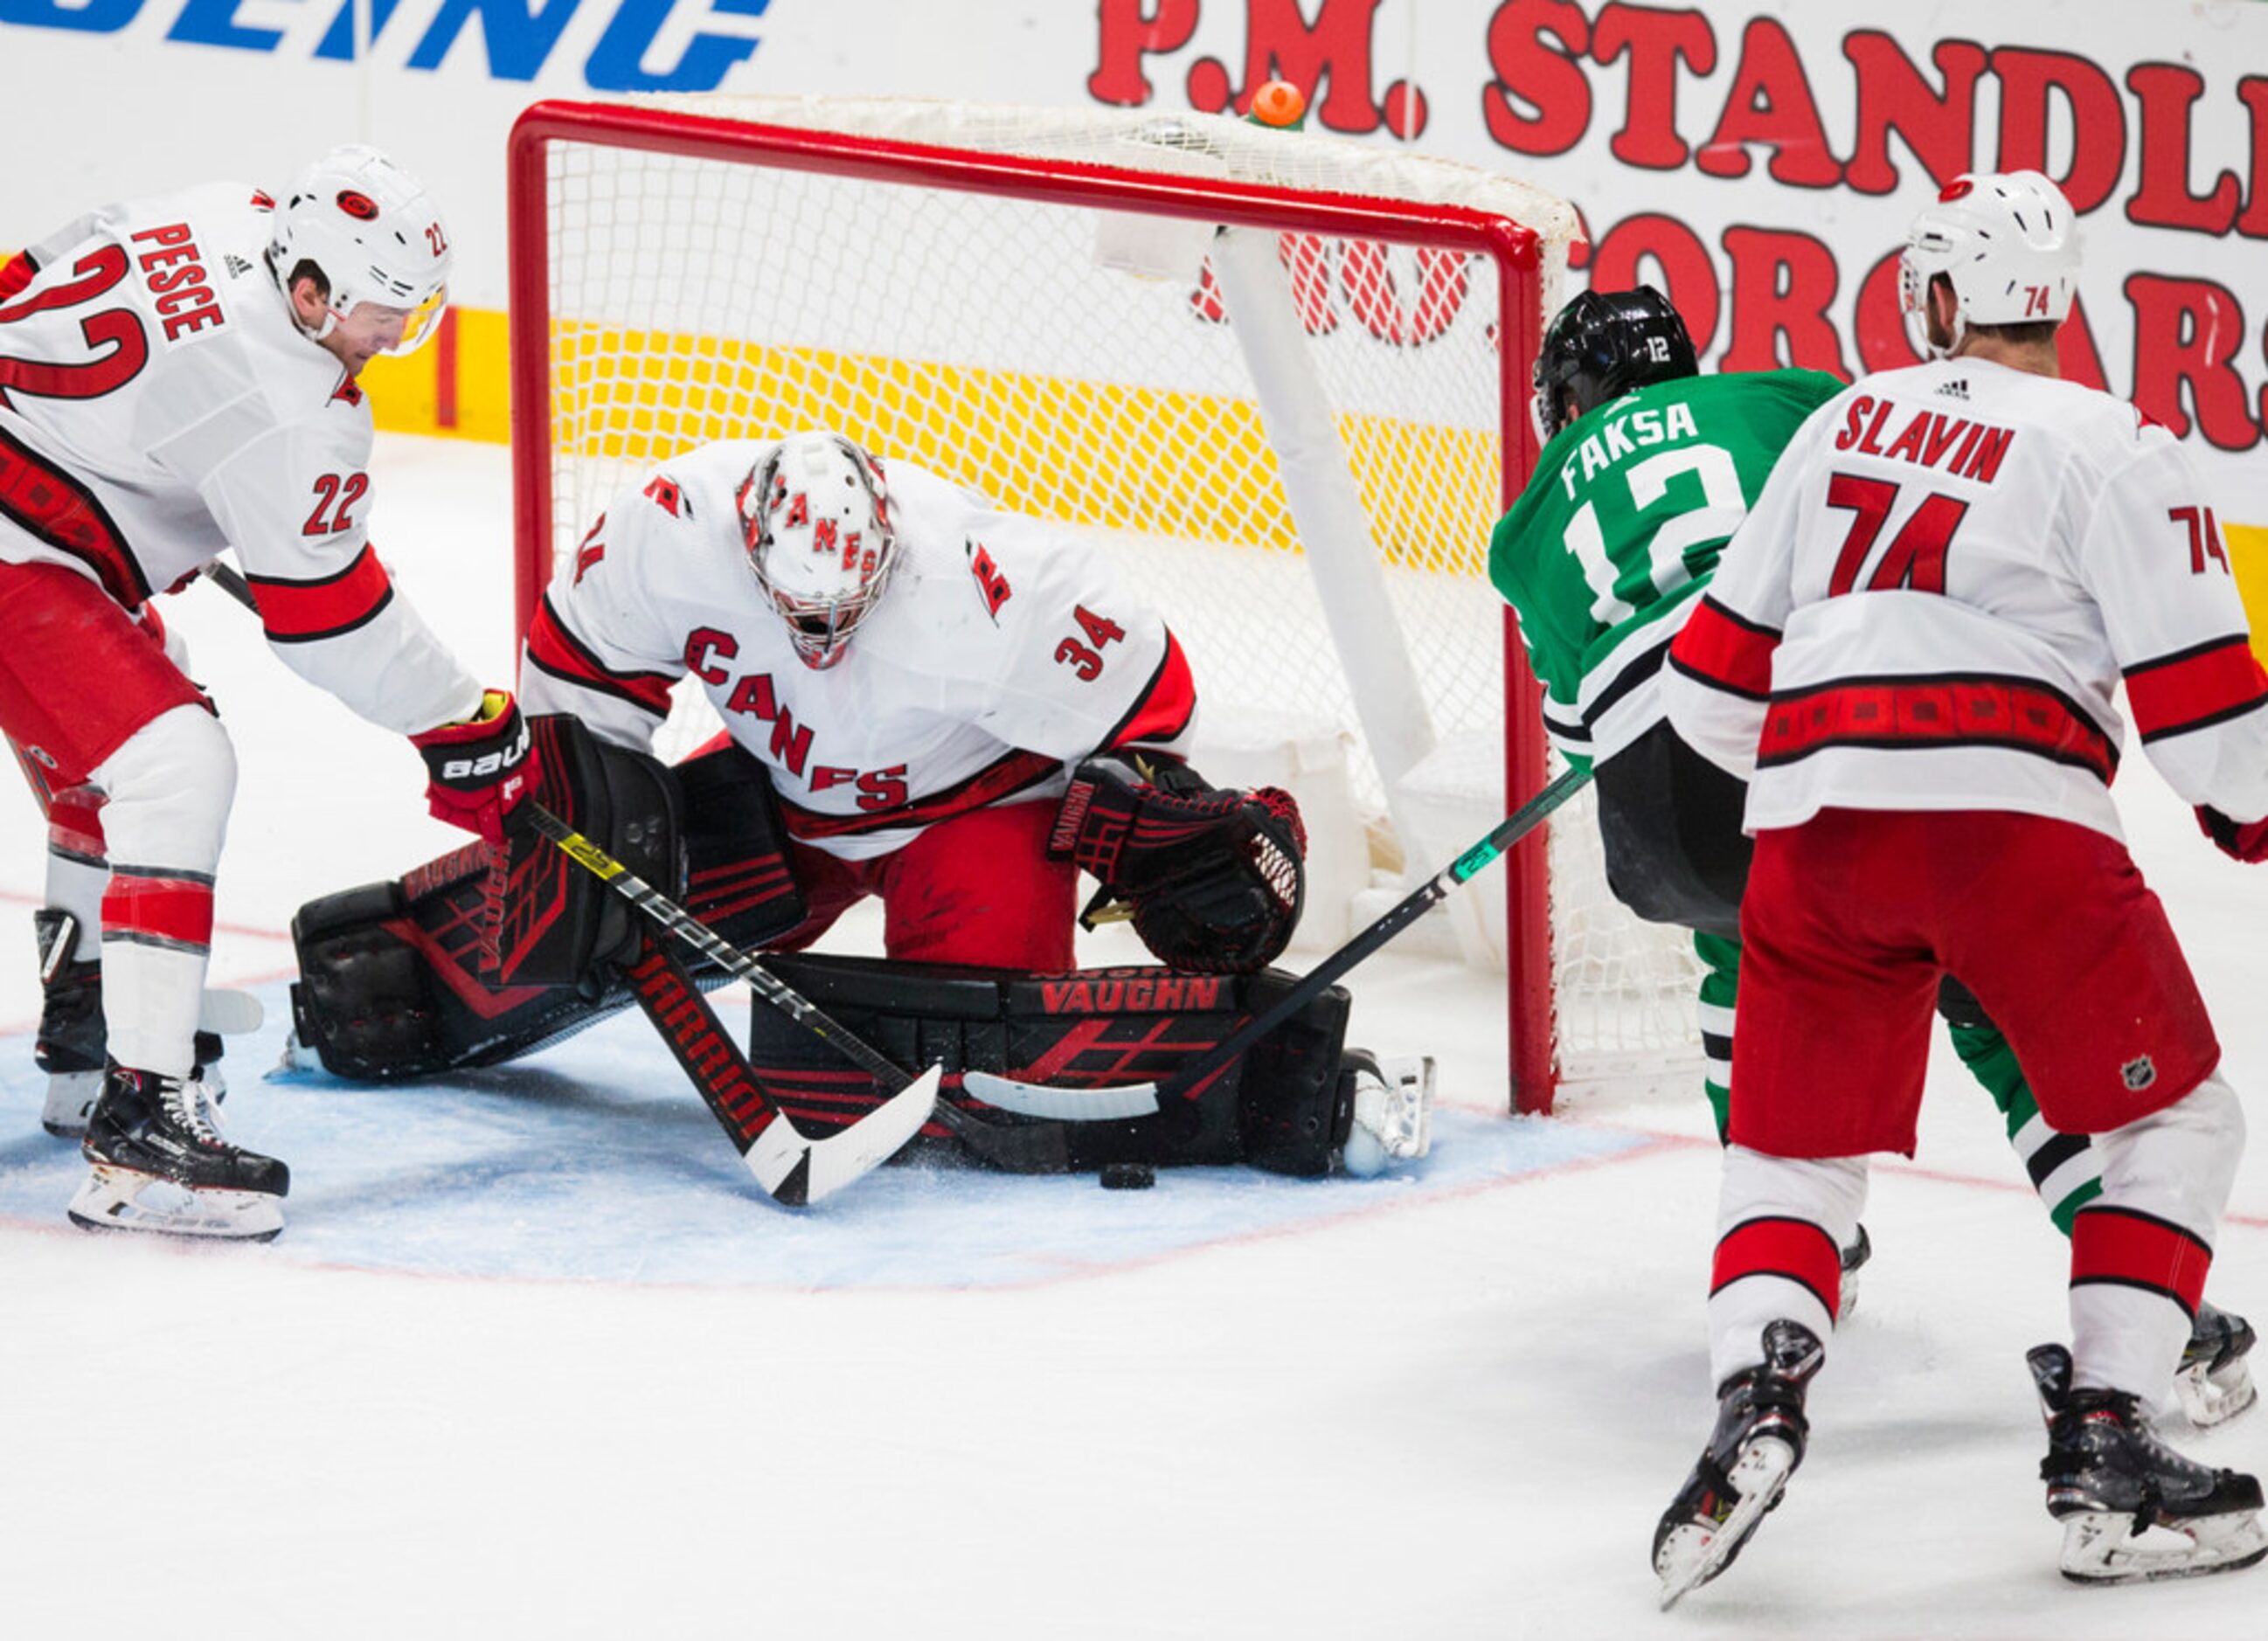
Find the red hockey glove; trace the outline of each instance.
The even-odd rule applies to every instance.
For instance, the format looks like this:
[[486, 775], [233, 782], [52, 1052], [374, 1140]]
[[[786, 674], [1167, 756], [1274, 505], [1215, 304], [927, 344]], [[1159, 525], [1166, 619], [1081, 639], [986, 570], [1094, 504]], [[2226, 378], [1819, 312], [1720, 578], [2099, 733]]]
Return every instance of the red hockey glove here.
[[429, 768], [429, 811], [437, 818], [478, 835], [494, 846], [504, 843], [514, 808], [534, 785], [541, 769], [525, 723], [510, 692], [489, 690], [478, 715], [469, 721], [447, 724], [410, 738]]
[[2196, 813], [2201, 830], [2225, 853], [2240, 861], [2255, 864], [2268, 859], [2268, 819], [2240, 823], [2209, 806], [2197, 806]]

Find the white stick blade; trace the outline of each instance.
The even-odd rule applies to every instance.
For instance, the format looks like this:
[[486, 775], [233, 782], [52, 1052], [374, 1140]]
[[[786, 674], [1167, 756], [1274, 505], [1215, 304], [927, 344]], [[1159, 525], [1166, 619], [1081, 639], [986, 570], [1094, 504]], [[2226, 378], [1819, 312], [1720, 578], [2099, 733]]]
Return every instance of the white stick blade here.
[[811, 1144], [806, 1202], [814, 1203], [860, 1177], [900, 1152], [931, 1118], [939, 1096], [942, 1065], [933, 1065], [894, 1097], [844, 1130]]
[[247, 990], [226, 989], [208, 989], [202, 995], [198, 1028], [224, 1036], [243, 1035], [259, 1030], [264, 1020], [264, 1009], [258, 997]]
[[1153, 1115], [1160, 1108], [1156, 1083], [1079, 1089], [1054, 1087], [1016, 1080], [981, 1071], [969, 1071], [963, 1074], [963, 1091], [999, 1109], [1029, 1116], [1074, 1122], [1117, 1120]]

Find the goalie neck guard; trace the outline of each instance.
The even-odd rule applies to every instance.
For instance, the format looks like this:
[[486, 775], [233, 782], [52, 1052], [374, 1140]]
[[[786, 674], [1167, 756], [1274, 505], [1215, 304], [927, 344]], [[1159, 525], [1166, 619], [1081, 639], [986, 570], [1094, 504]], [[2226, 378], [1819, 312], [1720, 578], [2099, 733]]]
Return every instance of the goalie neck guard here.
[[790, 641], [804, 664], [818, 671], [842, 659], [854, 630], [881, 599], [895, 561], [895, 541], [887, 482], [880, 461], [838, 434], [807, 431], [785, 438], [758, 462], [740, 490], [739, 504], [748, 557], [757, 581], [787, 627]]

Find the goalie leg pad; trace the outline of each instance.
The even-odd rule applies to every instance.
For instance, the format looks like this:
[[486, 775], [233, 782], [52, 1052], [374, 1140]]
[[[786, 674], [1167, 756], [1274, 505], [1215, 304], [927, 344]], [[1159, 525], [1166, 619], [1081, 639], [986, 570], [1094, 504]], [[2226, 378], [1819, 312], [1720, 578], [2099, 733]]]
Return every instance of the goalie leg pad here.
[[474, 843], [401, 880], [375, 883], [320, 898], [301, 908], [291, 926], [301, 973], [291, 991], [296, 1039], [334, 1074], [356, 1080], [391, 1081], [495, 1063], [585, 1027], [628, 1000], [619, 994], [602, 1002], [576, 988], [496, 987], [488, 953], [490, 859], [486, 845]]
[[[1168, 1077], [1275, 1000], [1295, 979], [1275, 972], [1252, 976], [1191, 975], [1148, 968], [1079, 971], [1060, 975], [802, 954], [766, 959], [780, 978], [896, 1063], [912, 1070], [941, 1060], [947, 1071], [944, 1097], [980, 1120], [1005, 1129], [1026, 1122], [961, 1093], [960, 1072], [976, 1069], [1077, 1087]], [[1079, 1172], [1121, 1161], [1170, 1166], [1240, 1163], [1304, 1176], [1326, 1174], [1351, 1123], [1351, 1093], [1338, 1073], [1350, 997], [1336, 987], [1209, 1082], [1196, 1100], [1145, 1118], [1065, 1125], [1060, 1166]], [[873, 1108], [879, 1091], [822, 1041], [759, 999], [752, 1006], [749, 1060], [767, 1088], [806, 1131], [840, 1126]], [[924, 1135], [937, 1144], [958, 1148], [936, 1127]]]
[[1746, 786], [1688, 747], [1664, 722], [1596, 767], [1599, 822], [1609, 887], [1617, 900], [1642, 918], [1738, 939], [1740, 909], [1755, 846], [1741, 829]]

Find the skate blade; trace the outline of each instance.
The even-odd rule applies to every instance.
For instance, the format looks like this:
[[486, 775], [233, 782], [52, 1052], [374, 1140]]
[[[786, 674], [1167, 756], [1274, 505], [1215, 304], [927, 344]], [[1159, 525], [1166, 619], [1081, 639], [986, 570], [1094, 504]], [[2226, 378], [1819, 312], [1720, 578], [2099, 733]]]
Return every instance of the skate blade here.
[[66, 1211], [71, 1222], [88, 1230], [128, 1231], [200, 1240], [273, 1240], [284, 1227], [279, 1197], [266, 1193], [219, 1189], [193, 1189], [162, 1177], [98, 1163], [75, 1195]]
[[2193, 1426], [2202, 1430], [2222, 1424], [2253, 1407], [2258, 1393], [2244, 1358], [2239, 1357], [2211, 1372], [2204, 1363], [2195, 1364], [2176, 1374], [2174, 1388], [2181, 1410]]
[[77, 1138], [84, 1135], [104, 1082], [104, 1073], [99, 1070], [81, 1072], [49, 1073], [41, 1118], [45, 1131], [58, 1137]]
[[1783, 1493], [1794, 1464], [1793, 1450], [1779, 1439], [1765, 1437], [1750, 1443], [1727, 1475], [1740, 1500], [1723, 1521], [1714, 1526], [1696, 1520], [1682, 1523], [1666, 1537], [1653, 1564], [1660, 1582], [1660, 1608], [1666, 1612], [1694, 1589], [1715, 1578], [1736, 1556]]
[[2139, 1583], [2237, 1570], [2268, 1558], [2268, 1535], [2255, 1512], [2240, 1511], [2176, 1521], [2161, 1517], [2158, 1525], [2139, 1540], [2134, 1535], [2134, 1512], [2090, 1511], [2066, 1517], [2059, 1566], [2066, 1578], [2093, 1585]]

